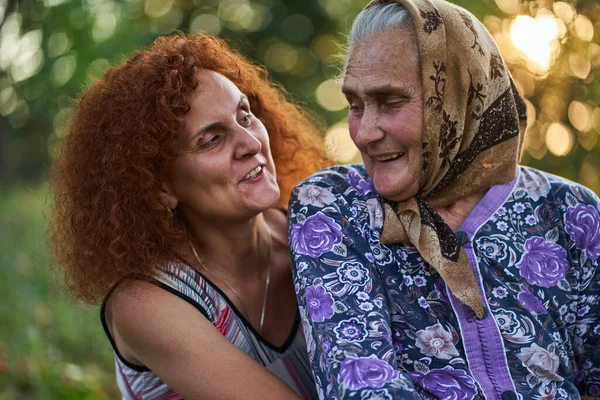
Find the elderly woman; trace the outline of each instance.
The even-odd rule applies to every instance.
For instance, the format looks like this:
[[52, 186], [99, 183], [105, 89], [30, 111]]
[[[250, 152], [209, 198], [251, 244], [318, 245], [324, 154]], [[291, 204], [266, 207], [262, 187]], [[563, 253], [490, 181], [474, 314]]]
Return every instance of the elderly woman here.
[[518, 165], [526, 120], [524, 104], [490, 35], [469, 12], [441, 0], [400, 0], [371, 3], [353, 22], [342, 89], [348, 99], [350, 135], [362, 154], [364, 165], [340, 166], [322, 171], [294, 188], [289, 210], [291, 247], [301, 315], [313, 371], [321, 398], [384, 399], [573, 399], [600, 394], [600, 231], [599, 200], [590, 190], [561, 178]]
[[75, 297], [91, 304], [102, 301], [101, 320], [115, 353], [117, 379], [124, 399], [172, 399], [227, 398], [264, 399], [313, 398], [316, 394], [300, 326], [287, 245], [287, 221], [284, 208], [292, 186], [307, 175], [327, 165], [319, 144], [320, 135], [308, 117], [296, 106], [286, 100], [283, 92], [268, 81], [265, 70], [251, 64], [219, 39], [206, 36], [175, 36], [158, 38], [154, 44], [109, 71], [82, 96], [63, 141], [63, 149], [54, 167], [55, 213], [52, 226], [54, 251]]

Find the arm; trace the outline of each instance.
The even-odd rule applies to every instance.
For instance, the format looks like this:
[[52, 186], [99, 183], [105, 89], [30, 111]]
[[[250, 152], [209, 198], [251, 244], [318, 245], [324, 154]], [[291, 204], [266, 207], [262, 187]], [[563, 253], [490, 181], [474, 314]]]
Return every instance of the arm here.
[[128, 281], [120, 285], [111, 296], [112, 328], [114, 338], [122, 354], [146, 366], [162, 379], [170, 388], [186, 399], [239, 399], [242, 394], [245, 399], [298, 399], [297, 395], [284, 383], [227, 340], [214, 326], [191, 305], [181, 299], [150, 283], [138, 281]]
[[[350, 186], [341, 178], [337, 184], [329, 181], [326, 174], [324, 179], [314, 178], [294, 189], [289, 209], [290, 223], [290, 244], [299, 305], [313, 372], [321, 396], [325, 398], [361, 399], [370, 395], [395, 398], [412, 399], [419, 398], [409, 377], [397, 369], [396, 354], [392, 343], [390, 309], [383, 277], [379, 275], [369, 240], [367, 201], [342, 195]], [[353, 215], [349, 205], [360, 210], [358, 215]]]
[[575, 359], [575, 381], [582, 396], [592, 399], [600, 395], [600, 201], [591, 191], [577, 186], [566, 197], [567, 210], [565, 216], [565, 230], [571, 239], [572, 243], [570, 248], [574, 266], [578, 271], [577, 287], [573, 291], [578, 294], [577, 315], [572, 332], [572, 342]]

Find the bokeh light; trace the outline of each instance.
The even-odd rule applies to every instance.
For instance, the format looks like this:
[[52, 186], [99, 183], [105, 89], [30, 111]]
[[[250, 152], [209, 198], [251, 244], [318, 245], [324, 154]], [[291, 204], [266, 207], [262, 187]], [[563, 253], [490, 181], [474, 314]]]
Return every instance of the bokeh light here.
[[550, 124], [546, 132], [546, 145], [553, 154], [557, 156], [566, 156], [571, 150], [574, 143], [573, 136], [571, 130], [562, 123], [555, 122], [555, 123]]
[[196, 14], [193, 14], [190, 20], [190, 32], [204, 32], [211, 35], [220, 35], [222, 28], [221, 21], [216, 15], [204, 13], [200, 13]]
[[49, 38], [47, 47], [48, 51], [48, 55], [52, 58], [57, 57], [67, 52], [70, 48], [72, 44], [72, 41], [67, 33], [63, 30], [59, 30], [52, 33]]
[[521, 5], [521, 1], [519, 0], [496, 0], [496, 3], [499, 8], [504, 12], [508, 14], [515, 14], [519, 13]]
[[277, 72], [287, 72], [293, 69], [298, 59], [298, 56], [295, 49], [287, 43], [276, 41], [267, 48], [264, 55], [264, 62], [268, 67]]
[[510, 29], [510, 37], [515, 47], [523, 52], [533, 71], [542, 74], [547, 72], [552, 62], [553, 53], [551, 44], [558, 36], [559, 31], [556, 19], [552, 15], [543, 14], [536, 17], [535, 19], [529, 16], [521, 15], [517, 16], [513, 24]]
[[341, 86], [336, 80], [328, 79], [319, 85], [316, 90], [316, 95], [317, 101], [322, 108], [329, 111], [340, 111], [344, 109], [349, 105], [345, 97], [341, 91]]
[[117, 17], [113, 12], [108, 11], [96, 14], [95, 20], [94, 24], [92, 28], [92, 37], [95, 42], [101, 42], [106, 40], [110, 38], [113, 34], [117, 26]]
[[572, 6], [565, 2], [559, 1], [553, 3], [552, 7], [555, 14], [558, 17], [565, 23], [570, 23], [573, 19], [575, 17], [576, 13]]
[[159, 18], [167, 14], [171, 9], [173, 5], [174, 0], [145, 0], [144, 7], [144, 12], [148, 17], [153, 18]]
[[75, 55], [71, 54], [58, 58], [60, 59], [56, 60], [52, 67], [52, 75], [51, 73], [52, 84], [56, 87], [62, 86], [68, 82], [72, 77], [76, 69], [77, 63]]
[[582, 40], [587, 41], [591, 41], [594, 35], [594, 27], [591, 21], [584, 15], [579, 14], [575, 19], [573, 26], [573, 32], [575, 36]]
[[568, 108], [568, 116], [569, 120], [574, 127], [581, 132], [588, 132], [592, 127], [592, 108], [586, 104], [578, 101], [572, 101]]

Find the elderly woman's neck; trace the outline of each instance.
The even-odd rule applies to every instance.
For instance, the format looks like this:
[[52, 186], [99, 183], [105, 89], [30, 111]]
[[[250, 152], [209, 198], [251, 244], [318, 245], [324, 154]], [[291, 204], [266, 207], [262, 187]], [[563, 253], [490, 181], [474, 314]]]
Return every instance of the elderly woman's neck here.
[[485, 191], [473, 194], [461, 199], [456, 202], [445, 207], [436, 208], [435, 210], [444, 220], [453, 231], [456, 232], [475, 206], [479, 203], [486, 193]]

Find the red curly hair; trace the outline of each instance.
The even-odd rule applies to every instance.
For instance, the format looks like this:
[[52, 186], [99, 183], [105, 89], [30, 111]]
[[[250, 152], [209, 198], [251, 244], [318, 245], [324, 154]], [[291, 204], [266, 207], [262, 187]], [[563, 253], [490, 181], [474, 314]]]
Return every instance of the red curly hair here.
[[157, 196], [168, 164], [176, 155], [176, 140], [184, 128], [184, 117], [190, 110], [190, 101], [197, 87], [197, 72], [202, 69], [215, 71], [230, 79], [248, 98], [253, 113], [262, 121], [268, 131], [282, 195], [278, 205], [286, 206], [292, 188], [299, 180], [330, 164], [324, 153], [320, 133], [309, 116], [298, 106], [287, 100], [285, 90], [269, 81], [267, 70], [251, 63], [218, 38], [198, 35], [174, 35], [157, 39], [152, 46], [137, 53], [124, 63], [111, 69], [82, 95], [62, 141], [61, 150], [50, 172], [55, 202], [50, 226], [51, 250], [54, 259], [64, 272], [68, 286], [75, 299], [91, 304], [99, 303], [117, 281], [133, 274], [150, 277], [160, 263], [171, 258], [180, 244], [187, 240], [188, 234], [183, 221], [170, 218]]

